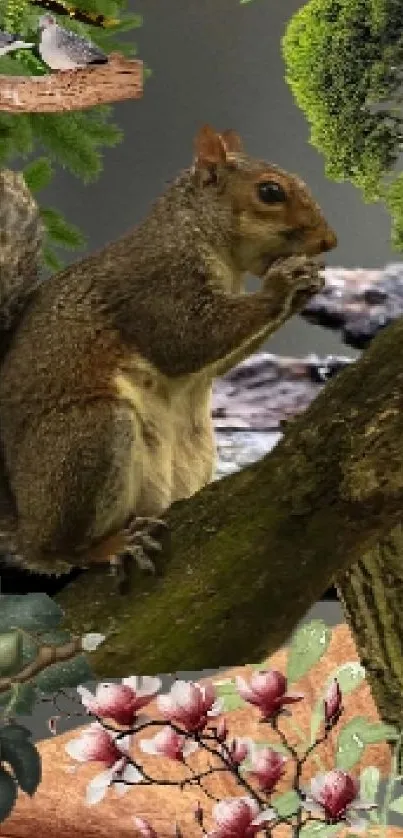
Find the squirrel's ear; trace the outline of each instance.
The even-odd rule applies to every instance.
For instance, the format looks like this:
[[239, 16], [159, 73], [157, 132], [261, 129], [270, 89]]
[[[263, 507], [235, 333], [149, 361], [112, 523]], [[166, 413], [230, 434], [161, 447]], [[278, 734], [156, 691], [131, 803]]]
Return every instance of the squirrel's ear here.
[[194, 143], [195, 157], [194, 161], [195, 169], [210, 169], [215, 166], [226, 162], [226, 146], [221, 135], [208, 125], [204, 125], [199, 131], [196, 136]]
[[227, 153], [243, 153], [243, 143], [238, 133], [232, 129], [228, 129], [221, 134]]

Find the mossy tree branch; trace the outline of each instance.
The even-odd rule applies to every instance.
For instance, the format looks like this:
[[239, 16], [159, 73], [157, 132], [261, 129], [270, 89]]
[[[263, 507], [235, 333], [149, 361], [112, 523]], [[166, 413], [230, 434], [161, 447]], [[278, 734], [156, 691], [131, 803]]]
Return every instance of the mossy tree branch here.
[[143, 63], [138, 60], [129, 60], [118, 54], [113, 53], [109, 57], [108, 63], [72, 71], [55, 72], [39, 76], [18, 76], [0, 75], [0, 110], [12, 113], [58, 113], [88, 109], [98, 105], [131, 99], [141, 98], [143, 90]]
[[[403, 505], [403, 369], [399, 351], [403, 338], [403, 319], [380, 334], [363, 357], [331, 381], [306, 411], [289, 425], [284, 438], [271, 454], [246, 469], [209, 486], [189, 500], [175, 504], [167, 517], [172, 531], [171, 546], [160, 578], [149, 579], [135, 574], [131, 593], [119, 597], [112, 589], [110, 577], [103, 571], [89, 571], [70, 584], [57, 599], [66, 612], [68, 626], [76, 635], [98, 630], [107, 635], [107, 640], [92, 656], [92, 665], [105, 678], [132, 672], [144, 674], [209, 668], [257, 661], [282, 645], [310, 606], [318, 600], [337, 574], [350, 569], [400, 522]], [[403, 642], [403, 621], [400, 617], [400, 646], [390, 653], [401, 657]], [[357, 621], [353, 628], [358, 636], [362, 630]], [[396, 668], [392, 676], [401, 679]]]

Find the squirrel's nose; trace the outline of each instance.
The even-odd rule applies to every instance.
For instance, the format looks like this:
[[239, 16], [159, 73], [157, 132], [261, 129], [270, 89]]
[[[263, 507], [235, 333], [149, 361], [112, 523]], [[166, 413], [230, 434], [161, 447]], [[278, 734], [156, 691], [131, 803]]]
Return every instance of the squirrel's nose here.
[[336, 247], [338, 242], [337, 237], [333, 230], [329, 228], [328, 232], [321, 242], [321, 251], [327, 251], [332, 249]]

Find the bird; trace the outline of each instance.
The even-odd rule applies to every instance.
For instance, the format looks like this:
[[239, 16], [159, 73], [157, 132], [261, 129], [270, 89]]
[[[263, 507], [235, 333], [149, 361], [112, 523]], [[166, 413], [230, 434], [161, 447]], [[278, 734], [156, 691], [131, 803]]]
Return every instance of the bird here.
[[58, 25], [56, 19], [51, 15], [46, 14], [40, 17], [38, 23], [38, 29], [40, 33], [40, 42], [38, 48], [39, 54], [43, 62], [52, 70], [74, 70], [87, 67], [94, 64], [103, 64], [108, 62], [108, 58], [95, 44], [83, 37]]
[[35, 47], [34, 43], [25, 42], [20, 34], [11, 34], [0, 30], [0, 57], [8, 53], [18, 49], [30, 49]]

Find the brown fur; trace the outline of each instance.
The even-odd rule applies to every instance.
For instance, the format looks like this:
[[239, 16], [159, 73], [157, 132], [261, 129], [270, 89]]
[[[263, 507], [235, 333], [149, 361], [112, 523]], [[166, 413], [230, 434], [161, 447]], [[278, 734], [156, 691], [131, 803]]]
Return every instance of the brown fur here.
[[[26, 566], [46, 573], [61, 572], [71, 566], [109, 559], [124, 546], [123, 528], [134, 515], [160, 516], [174, 500], [192, 495], [211, 479], [214, 467], [214, 448], [210, 408], [212, 378], [251, 353], [287, 315], [300, 309], [306, 297], [322, 285], [317, 265], [301, 254], [316, 254], [335, 246], [336, 238], [306, 187], [299, 179], [272, 165], [246, 157], [235, 132], [220, 134], [205, 126], [196, 138], [194, 167], [183, 172], [155, 204], [144, 222], [124, 237], [55, 276], [39, 288], [22, 319], [0, 371], [0, 433], [9, 484], [15, 503], [15, 518], [10, 523], [16, 550]], [[287, 196], [285, 203], [263, 204], [256, 194], [257, 181], [271, 179], [283, 186]], [[242, 281], [246, 270], [262, 278], [262, 290], [245, 295]], [[271, 267], [281, 257], [292, 257]]]

